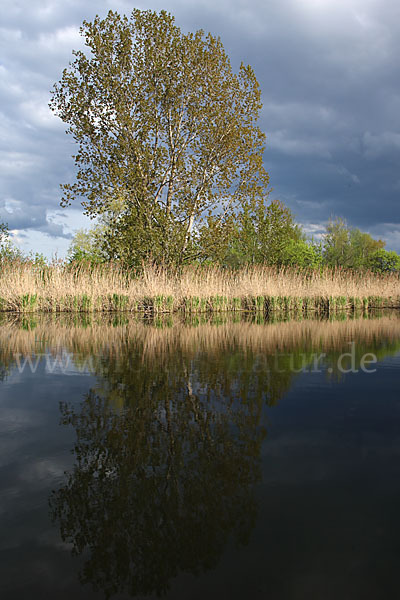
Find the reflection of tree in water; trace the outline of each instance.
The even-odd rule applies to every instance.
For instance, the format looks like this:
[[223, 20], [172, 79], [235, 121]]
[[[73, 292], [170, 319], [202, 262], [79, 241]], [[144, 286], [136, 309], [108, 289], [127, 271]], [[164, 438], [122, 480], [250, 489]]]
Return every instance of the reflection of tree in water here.
[[[292, 380], [303, 366], [313, 364], [313, 351], [319, 348], [306, 339], [295, 349], [289, 343], [277, 353], [254, 351], [250, 346], [244, 349], [228, 342], [214, 346], [178, 345], [172, 335], [170, 344], [149, 346], [141, 336], [127, 336], [116, 351], [111, 348], [102, 355], [93, 355], [95, 371], [99, 374], [99, 385], [89, 392], [79, 408], [67, 405], [62, 406], [63, 422], [75, 427], [77, 438], [74, 450], [76, 461], [65, 485], [51, 496], [52, 517], [59, 522], [63, 539], [72, 543], [74, 551], [86, 559], [81, 575], [83, 582], [90, 583], [110, 596], [125, 591], [133, 596], [166, 591], [172, 579], [180, 572], [197, 573], [216, 565], [230, 539], [245, 543], [251, 532], [256, 514], [253, 490], [260, 476], [259, 453], [265, 433], [259, 421], [264, 403], [275, 404], [290, 387]], [[348, 351], [348, 340], [343, 340], [343, 346], [328, 353], [327, 364], [335, 362], [340, 351]], [[357, 354], [375, 345], [366, 345], [357, 342]]]
[[233, 379], [231, 369], [240, 369], [233, 354], [226, 353], [221, 357], [189, 356], [172, 352], [137, 365], [139, 353], [125, 353], [122, 359], [109, 358], [102, 362], [102, 388], [89, 392], [78, 410], [66, 405], [62, 406], [63, 422], [76, 428], [77, 440], [74, 450], [76, 462], [65, 485], [50, 498], [52, 516], [59, 521], [62, 538], [73, 543], [74, 553], [88, 555], [81, 574], [83, 583], [90, 582], [109, 596], [126, 590], [132, 595], [166, 592], [172, 578], [180, 572], [197, 573], [215, 566], [230, 538], [245, 544], [254, 524], [256, 510], [253, 489], [260, 477], [259, 450], [265, 433], [259, 422], [263, 399], [243, 364], [237, 377]]

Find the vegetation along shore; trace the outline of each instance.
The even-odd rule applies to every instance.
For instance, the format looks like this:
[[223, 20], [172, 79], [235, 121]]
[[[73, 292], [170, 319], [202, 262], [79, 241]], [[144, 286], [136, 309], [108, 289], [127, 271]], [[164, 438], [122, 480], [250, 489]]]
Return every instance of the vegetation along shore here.
[[78, 149], [74, 155], [76, 179], [63, 185], [62, 207], [79, 200], [87, 215], [95, 219], [93, 228], [76, 232], [66, 260], [49, 262], [40, 255], [25, 257], [13, 244], [6, 223], [0, 223], [0, 311], [43, 312], [139, 311], [150, 313], [205, 313], [209, 311], [308, 312], [329, 312], [387, 307], [400, 308], [400, 256], [368, 233], [347, 225], [343, 219], [333, 217], [317, 240], [309, 239], [290, 211], [279, 199], [270, 199], [269, 177], [263, 162], [265, 135], [257, 124], [262, 105], [260, 88], [252, 68], [243, 64], [235, 74], [220, 39], [200, 31], [186, 35], [176, 25], [172, 14], [135, 9], [129, 17], [110, 11], [106, 18], [83, 23], [81, 33], [85, 40], [85, 51], [74, 51], [73, 59], [53, 88], [49, 107], [65, 124]]
[[188, 313], [198, 313], [230, 311], [291, 312], [306, 313], [310, 311], [335, 313], [340, 311], [377, 308], [400, 308], [400, 280], [397, 273], [375, 273], [368, 271], [350, 271], [339, 268], [303, 269], [292, 267], [247, 266], [240, 269], [230, 269], [213, 266], [198, 267], [190, 266], [179, 269], [148, 266], [138, 271], [126, 269], [117, 264], [104, 264], [94, 265], [83, 263], [41, 265], [31, 261], [20, 262], [11, 261], [2, 263], [0, 274], [0, 310], [30, 313], [38, 311], [49, 312], [129, 311], [152, 313], [170, 313], [181, 311]]

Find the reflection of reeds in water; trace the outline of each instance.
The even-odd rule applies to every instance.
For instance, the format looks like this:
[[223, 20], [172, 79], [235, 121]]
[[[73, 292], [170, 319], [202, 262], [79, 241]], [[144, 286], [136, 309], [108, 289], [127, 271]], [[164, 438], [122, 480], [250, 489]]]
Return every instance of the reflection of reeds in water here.
[[195, 312], [234, 310], [302, 311], [321, 310], [332, 312], [343, 309], [391, 306], [400, 307], [400, 278], [395, 274], [354, 273], [342, 270], [304, 271], [289, 268], [251, 267], [236, 271], [225, 270], [214, 267], [197, 269], [189, 267], [177, 272], [163, 268], [147, 267], [138, 276], [118, 266], [104, 265], [90, 268], [77, 265], [57, 265], [42, 268], [29, 264], [5, 263], [0, 266], [0, 310], [12, 310], [22, 312], [46, 311], [55, 312], [63, 311], [80, 312], [126, 310], [136, 310], [158, 312], [172, 312], [176, 310]]
[[215, 325], [207, 322], [196, 327], [189, 326], [181, 322], [169, 327], [156, 327], [144, 322], [129, 320], [124, 324], [103, 323], [99, 319], [90, 325], [74, 326], [66, 319], [41, 318], [34, 329], [21, 327], [21, 321], [5, 321], [0, 327], [0, 358], [11, 357], [17, 353], [26, 356], [43, 352], [50, 352], [56, 354], [65, 350], [81, 356], [104, 354], [109, 355], [121, 355], [134, 345], [141, 352], [143, 360], [169, 353], [181, 352], [187, 355], [203, 352], [216, 352], [236, 348], [258, 353], [272, 354], [278, 352], [303, 349], [314, 350], [322, 348], [328, 350], [340, 350], [348, 347], [349, 341], [371, 344], [400, 341], [400, 316], [395, 313], [390, 313], [380, 318], [374, 319], [350, 319], [343, 321], [311, 320], [258, 324], [250, 322], [233, 322], [228, 320], [220, 325]]

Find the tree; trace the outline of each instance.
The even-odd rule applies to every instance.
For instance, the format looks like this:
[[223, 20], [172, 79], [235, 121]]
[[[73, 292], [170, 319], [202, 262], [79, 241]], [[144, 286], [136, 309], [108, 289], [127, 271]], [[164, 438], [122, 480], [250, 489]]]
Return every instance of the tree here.
[[89, 230], [81, 229], [76, 232], [73, 238], [68, 251], [68, 258], [70, 262], [87, 263], [98, 263], [102, 262], [102, 257], [101, 250], [98, 243], [98, 228], [95, 227]]
[[363, 268], [368, 268], [371, 257], [375, 252], [384, 248], [385, 242], [381, 240], [375, 240], [371, 235], [356, 228], [355, 228], [350, 231], [350, 241], [352, 260], [352, 268], [356, 269]]
[[400, 272], [400, 256], [394, 251], [388, 251], [382, 248], [374, 251], [369, 257], [368, 263], [367, 267], [376, 272], [386, 273], [393, 272]]
[[265, 196], [250, 201], [244, 202], [243, 206], [236, 219], [235, 233], [232, 237], [227, 254], [226, 262], [231, 266], [240, 266], [246, 264], [266, 264], [273, 265], [282, 263], [286, 246], [291, 240], [295, 241], [301, 238], [301, 229], [295, 224], [292, 212], [279, 201], [275, 200], [267, 204]]
[[310, 243], [303, 239], [290, 239], [284, 247], [282, 253], [282, 258], [281, 260], [282, 264], [289, 266], [296, 266], [304, 268], [317, 268], [321, 266], [322, 260], [321, 248], [316, 243]]
[[9, 244], [9, 233], [7, 224], [3, 223], [0, 222], [0, 248], [2, 249]]
[[11, 239], [7, 223], [0, 222], [0, 260], [12, 261], [13, 260], [23, 260], [23, 255], [19, 248], [14, 245]]
[[350, 240], [350, 232], [346, 222], [340, 218], [333, 220], [331, 218], [326, 228], [326, 233], [324, 237], [324, 259], [328, 266], [338, 266], [351, 267]]
[[212, 223], [221, 232], [241, 200], [267, 193], [268, 177], [261, 162], [265, 137], [256, 124], [261, 106], [259, 86], [252, 68], [241, 63], [238, 74], [234, 74], [220, 39], [200, 31], [184, 35], [175, 24], [173, 17], [163, 10], [159, 13], [135, 9], [129, 18], [110, 11], [104, 21], [97, 16], [93, 22], [84, 21], [81, 28], [89, 53], [73, 51], [75, 58], [54, 87], [50, 107], [68, 126], [67, 133], [71, 134], [80, 147], [74, 158], [77, 170], [75, 183], [63, 185], [62, 205], [68, 205], [74, 199], [80, 199], [88, 215], [106, 214], [115, 198], [122, 199], [121, 213], [115, 216], [107, 247], [114, 256], [135, 264], [150, 256], [157, 260], [183, 262], [198, 253], [198, 237], [210, 218], [218, 219]]
[[370, 234], [363, 232], [356, 228], [349, 228], [343, 219], [338, 218], [334, 220], [332, 218], [327, 225], [327, 232], [324, 237], [324, 246], [323, 251], [325, 262], [330, 266], [341, 266], [346, 268], [357, 269], [369, 268], [370, 258], [376, 251], [381, 249], [385, 246], [385, 242], [381, 240], [375, 240]]
[[107, 212], [102, 214], [97, 220], [94, 226], [89, 229], [81, 229], [76, 232], [69, 247], [68, 258], [71, 262], [82, 262], [96, 264], [105, 262], [110, 258], [110, 250], [108, 246], [108, 239], [113, 233], [112, 229], [116, 216], [120, 214], [122, 208], [121, 201], [117, 199], [111, 203]]

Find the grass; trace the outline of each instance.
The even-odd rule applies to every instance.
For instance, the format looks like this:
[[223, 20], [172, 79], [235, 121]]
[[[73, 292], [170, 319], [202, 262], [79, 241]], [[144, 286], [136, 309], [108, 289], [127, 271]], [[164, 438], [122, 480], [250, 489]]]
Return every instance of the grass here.
[[303, 271], [291, 268], [276, 268], [259, 266], [249, 267], [236, 271], [213, 267], [201, 268], [187, 267], [180, 272], [160, 267], [147, 267], [139, 274], [116, 265], [101, 265], [93, 267], [78, 265], [55, 264], [47, 267], [40, 267], [27, 263], [8, 262], [0, 264], [0, 311], [31, 312], [54, 312], [137, 311], [147, 313], [170, 313], [178, 311], [194, 313], [233, 311], [278, 312], [303, 312], [314, 311], [333, 313], [349, 310], [366, 310], [370, 308], [400, 308], [400, 277], [396, 274], [376, 274], [369, 272], [351, 272], [339, 269], [318, 271]]

